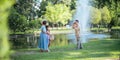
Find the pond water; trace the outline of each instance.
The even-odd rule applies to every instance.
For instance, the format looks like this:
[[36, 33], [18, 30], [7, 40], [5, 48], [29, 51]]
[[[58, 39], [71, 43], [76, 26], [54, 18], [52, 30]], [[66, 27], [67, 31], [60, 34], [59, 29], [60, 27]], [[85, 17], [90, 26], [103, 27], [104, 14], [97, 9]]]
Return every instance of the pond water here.
[[[22, 35], [24, 34], [20, 34], [18, 35], [10, 35], [10, 40], [12, 47], [12, 48], [16, 49], [25, 48], [37, 48], [39, 37], [40, 36], [35, 36], [32, 34], [26, 34]], [[58, 34], [54, 35], [55, 37], [56, 38], [52, 41], [51, 42], [51, 46], [63, 46], [71, 44], [76, 44], [75, 35], [73, 34]], [[86, 43], [90, 40], [91, 40], [95, 38], [97, 40], [103, 40], [106, 38], [114, 39], [112, 38], [116, 39], [120, 39], [120, 32], [119, 31], [115, 31], [110, 33], [104, 34], [93, 34], [89, 33], [91, 34], [86, 34], [84, 38], [88, 40], [87, 41], [83, 41], [81, 42]]]

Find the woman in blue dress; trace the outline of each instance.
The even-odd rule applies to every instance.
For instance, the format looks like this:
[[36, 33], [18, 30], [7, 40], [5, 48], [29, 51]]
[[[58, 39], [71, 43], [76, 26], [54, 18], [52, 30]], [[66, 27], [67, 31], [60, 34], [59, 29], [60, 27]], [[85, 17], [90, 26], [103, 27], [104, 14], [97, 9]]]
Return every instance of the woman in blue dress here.
[[46, 23], [48, 22], [44, 21], [43, 20], [42, 24], [40, 36], [38, 43], [38, 47], [40, 48], [40, 52], [48, 52], [48, 47], [49, 41], [47, 36], [46, 27]]

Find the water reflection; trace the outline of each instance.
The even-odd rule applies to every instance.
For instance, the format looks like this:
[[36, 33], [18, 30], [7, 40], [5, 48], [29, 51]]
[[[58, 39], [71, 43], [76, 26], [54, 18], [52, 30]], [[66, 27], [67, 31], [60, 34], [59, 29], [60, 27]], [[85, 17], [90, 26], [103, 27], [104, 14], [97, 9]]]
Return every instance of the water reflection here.
[[[39, 38], [39, 36], [36, 36], [32, 34], [22, 34], [20, 35], [10, 35], [10, 41], [12, 45], [12, 48], [16, 48], [14, 49], [21, 48], [33, 48], [33, 47], [37, 48], [38, 42], [37, 42]], [[71, 44], [76, 44], [75, 35], [73, 34], [55, 34], [57, 35], [53, 35], [55, 36], [55, 40], [51, 41], [51, 46], [63, 46]], [[102, 34], [86, 34], [84, 38], [88, 38], [86, 39], [89, 40], [89, 38], [98, 38], [101, 39], [99, 38], [103, 39], [107, 36], [108, 36], [109, 35]], [[118, 38], [116, 39], [120, 38], [120, 33], [116, 32], [112, 32], [109, 34], [111, 37], [110, 36], [111, 40], [113, 38]], [[81, 39], [82, 41], [82, 38]]]
[[118, 39], [120, 39], [120, 28], [119, 30], [115, 29], [113, 31], [112, 29], [110, 33], [109, 33], [111, 36], [111, 38]]
[[[81, 34], [80, 37], [81, 43], [85, 43], [89, 41], [90, 39], [94, 39], [94, 38], [98, 39], [102, 39], [110, 37], [110, 35], [104, 34], [98, 34], [88, 33], [84, 33], [86, 34]], [[76, 42], [75, 39], [76, 41], [75, 36], [75, 34], [69, 34], [67, 35], [69, 40], [73, 40], [74, 44]]]
[[53, 35], [55, 36], [55, 40], [51, 41], [51, 46], [62, 46], [70, 44], [69, 43], [67, 39], [66, 34], [55, 34], [57, 35]]

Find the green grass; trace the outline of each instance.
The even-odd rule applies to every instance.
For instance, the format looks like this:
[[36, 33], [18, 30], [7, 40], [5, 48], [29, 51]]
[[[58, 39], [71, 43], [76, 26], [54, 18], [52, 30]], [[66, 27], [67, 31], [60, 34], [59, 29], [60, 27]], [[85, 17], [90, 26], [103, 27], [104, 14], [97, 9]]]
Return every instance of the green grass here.
[[[95, 27], [97, 28], [91, 28], [91, 30], [108, 30], [108, 28], [99, 28]], [[112, 27], [112, 29], [120, 29], [120, 26], [114, 26], [116, 27]]]
[[120, 46], [119, 48], [120, 44], [120, 40], [111, 39], [107, 39], [105, 40], [92, 40], [87, 43], [84, 43], [83, 46], [84, 46], [83, 49], [76, 50], [75, 47], [75, 45], [62, 46], [56, 47], [58, 46], [54, 47], [50, 47], [51, 52], [44, 52], [42, 53], [38, 51], [40, 50], [36, 48], [34, 49], [25, 49], [17, 50], [17, 52], [11, 56], [13, 58], [11, 59], [18, 60], [115, 60], [119, 58], [120, 54]]
[[112, 27], [112, 29], [120, 29], [120, 26], [115, 26], [117, 27]]

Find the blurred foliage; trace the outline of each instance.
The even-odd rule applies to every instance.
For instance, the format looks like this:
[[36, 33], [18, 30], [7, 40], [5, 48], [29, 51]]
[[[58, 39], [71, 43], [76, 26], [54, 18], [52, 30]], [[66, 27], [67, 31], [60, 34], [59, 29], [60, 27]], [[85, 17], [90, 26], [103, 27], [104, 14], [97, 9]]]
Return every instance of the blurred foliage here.
[[[37, 27], [40, 26], [40, 25], [39, 21], [37, 22], [32, 21], [35, 20], [39, 20], [37, 19], [36, 19], [37, 15], [36, 17], [37, 13], [37, 11], [35, 7], [36, 3], [34, 2], [37, 0], [16, 0], [16, 3], [12, 6], [11, 11], [9, 18], [9, 23], [8, 21], [9, 25], [9, 26], [12, 32], [13, 30], [14, 34], [16, 32], [24, 32], [29, 29], [35, 28], [39, 28]], [[34, 28], [33, 26], [34, 24]], [[36, 25], [38, 26], [35, 26]]]
[[[23, 27], [18, 27], [18, 29], [14, 29], [14, 28], [11, 29], [12, 31], [16, 30], [17, 32], [17, 30], [22, 31], [21, 29], [24, 28], [23, 31], [24, 31], [27, 29], [31, 29], [33, 28], [33, 24], [34, 25], [41, 25], [38, 23], [30, 20], [36, 20], [42, 21], [44, 19], [50, 20], [49, 21], [49, 23], [52, 24], [58, 24], [59, 21], [62, 24], [60, 25], [65, 25], [69, 19], [70, 21], [72, 17], [71, 17], [73, 12], [76, 8], [76, 1], [78, 0], [41, 0], [41, 2], [40, 2], [37, 0], [16, 0], [16, 2], [12, 8], [11, 9], [12, 11], [10, 15], [9, 20], [12, 21], [8, 23], [10, 24], [13, 23], [18, 24], [18, 22], [13, 22], [15, 19], [18, 20], [25, 20], [28, 22], [24, 22], [24, 24], [20, 26], [27, 25]], [[91, 9], [91, 13], [90, 17], [91, 15], [92, 24], [99, 25], [104, 26], [102, 27], [107, 26], [111, 27], [114, 26], [120, 26], [120, 22], [119, 18], [120, 14], [120, 0], [88, 0], [90, 1], [89, 5], [92, 6]], [[19, 18], [13, 18], [15, 14], [18, 14]], [[40, 3], [37, 10], [36, 8], [35, 8], [38, 2], [39, 3]], [[14, 25], [16, 26], [10, 25], [10, 29], [12, 26], [15, 27], [19, 26], [18, 25]], [[34, 28], [38, 28], [35, 26], [34, 26]], [[23, 17], [21, 18], [20, 19], [20, 16]], [[38, 18], [42, 19], [40, 20]], [[23, 18], [24, 16], [24, 19], [22, 19]], [[14, 20], [10, 20], [13, 19], [14, 19]], [[22, 22], [24, 21], [20, 21]]]
[[93, 25], [94, 24], [99, 24], [99, 23], [101, 19], [101, 11], [98, 9], [94, 7], [89, 7], [91, 8], [90, 12], [91, 13], [90, 18], [90, 19]]
[[33, 20], [29, 22], [29, 27], [32, 28], [40, 28], [41, 24], [40, 25], [40, 20], [39, 19], [37, 20]]
[[70, 8], [63, 4], [57, 4], [55, 5], [49, 4], [46, 8], [45, 18], [51, 22], [57, 23], [58, 22], [62, 22], [64, 24], [68, 23], [67, 22], [67, 20], [71, 19], [72, 13], [70, 10]]
[[111, 20], [110, 12], [107, 7], [108, 6], [106, 6], [102, 8], [101, 11], [101, 15], [102, 19], [105, 24], [109, 24]]
[[[9, 25], [9, 26], [11, 30], [11, 31], [16, 32], [23, 32], [27, 30], [27, 29], [38, 28], [39, 28], [41, 24], [39, 22], [43, 20], [44, 19], [45, 19], [46, 14], [47, 16], [47, 17], [51, 15], [57, 15], [55, 16], [50, 19], [46, 18], [50, 21], [48, 22], [53, 24], [55, 21], [57, 25], [58, 22], [62, 22], [60, 23], [63, 24], [67, 23], [67, 20], [71, 18], [72, 15], [71, 10], [72, 12], [75, 8], [75, 1], [77, 0], [60, 0], [62, 1], [56, 0], [42, 0], [40, 4], [39, 9], [34, 8], [36, 7], [36, 2], [40, 2], [37, 0], [16, 0], [16, 3], [12, 6], [11, 11], [9, 18], [9, 23], [8, 21]], [[55, 8], [53, 9], [50, 10], [53, 11], [52, 10], [55, 12], [51, 14], [47, 14], [50, 13], [52, 13], [50, 12], [46, 11], [51, 9], [49, 9], [47, 8], [50, 7], [49, 4], [50, 6], [49, 2], [50, 4], [51, 2], [51, 7]], [[53, 20], [54, 18], [54, 22]], [[60, 16], [57, 16], [58, 15]]]
[[9, 11], [9, 9], [13, 3], [15, 1], [13, 0], [0, 0], [0, 17], [1, 15], [0, 20], [0, 60], [9, 60], [9, 51], [10, 53], [9, 49], [10, 47], [8, 41], [8, 33], [7, 20], [8, 15]]
[[35, 10], [33, 6], [34, 0], [16, 0], [16, 2], [13, 7], [16, 11], [18, 13], [21, 15], [23, 15], [29, 20], [33, 20], [35, 16]]
[[76, 1], [78, 0], [42, 0], [41, 4], [40, 5], [40, 11], [38, 11], [38, 16], [41, 17], [45, 14], [46, 10], [46, 5], [47, 7], [49, 2], [50, 3], [54, 5], [57, 4], [63, 4], [70, 7], [71, 10], [74, 10], [76, 5]]
[[[105, 14], [106, 16], [107, 17], [103, 16], [102, 15], [102, 19], [105, 21], [103, 23], [107, 23], [107, 25], [112, 27], [113, 26], [120, 26], [120, 22], [119, 24], [120, 21], [119, 20], [120, 16], [119, 18], [120, 14], [120, 3], [119, 5], [120, 1], [120, 0], [90, 0], [91, 5], [96, 8], [104, 10], [102, 11], [104, 16]], [[116, 23], [117, 23], [117, 24], [116, 25]], [[105, 24], [103, 24], [103, 25], [104, 25]]]
[[27, 29], [28, 25], [27, 20], [25, 16], [20, 14], [17, 12], [16, 11], [13, 7], [12, 9], [9, 17], [9, 21], [8, 21], [10, 29], [14, 31], [13, 32], [23, 31], [23, 32]]

